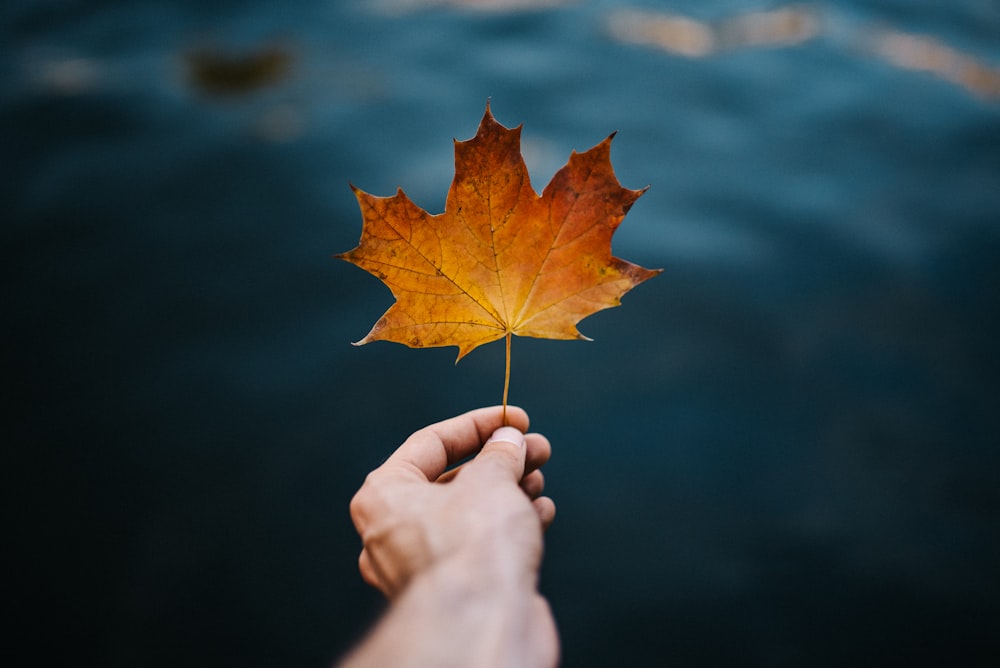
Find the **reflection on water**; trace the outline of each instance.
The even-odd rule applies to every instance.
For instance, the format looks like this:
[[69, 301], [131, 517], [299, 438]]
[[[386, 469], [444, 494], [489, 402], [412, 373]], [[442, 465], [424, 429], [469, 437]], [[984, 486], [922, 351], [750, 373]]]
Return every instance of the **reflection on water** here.
[[929, 72], [980, 95], [988, 97], [1000, 97], [1000, 68], [991, 67], [977, 58], [948, 46], [933, 38], [889, 30], [871, 31], [867, 39], [871, 52], [882, 57], [888, 62], [901, 68]]
[[59, 95], [78, 95], [95, 91], [101, 83], [102, 71], [100, 64], [94, 59], [83, 57], [72, 57], [61, 59], [41, 59], [30, 62], [28, 66], [28, 78], [38, 90], [46, 94]]
[[[746, 13], [705, 21], [678, 14], [629, 8], [607, 11], [602, 19], [608, 35], [617, 42], [647, 46], [685, 57], [699, 58], [746, 49], [791, 47], [815, 39], [826, 39], [853, 53], [865, 54], [902, 69], [931, 73], [986, 99], [1000, 97], [1000, 67], [933, 37], [909, 33], [880, 24], [872, 25], [849, 22], [831, 9], [813, 5], [796, 5], [772, 10]], [[295, 60], [290, 49], [282, 45], [236, 50], [215, 45], [188, 49], [181, 54], [189, 84], [205, 95], [222, 97], [247, 94], [287, 80]], [[76, 95], [95, 91], [112, 81], [109, 64], [88, 56], [50, 57], [32, 58], [23, 63], [23, 72], [38, 91], [56, 95]], [[390, 15], [405, 14], [440, 6], [496, 13], [515, 13], [569, 4], [564, 0], [384, 0], [371, 6], [373, 11]], [[364, 77], [350, 76], [356, 86]], [[117, 86], [124, 82], [115, 77]]]
[[676, 54], [689, 57], [705, 57], [713, 54], [745, 48], [793, 46], [818, 37], [842, 39], [849, 34], [847, 47], [863, 47], [864, 51], [900, 68], [930, 72], [979, 95], [990, 97], [1000, 97], [1000, 69], [929, 37], [913, 35], [901, 31], [859, 26], [846, 34], [838, 24], [834, 29], [819, 8], [811, 6], [795, 6], [770, 11], [756, 12], [724, 18], [711, 23], [679, 15], [628, 9], [613, 11], [607, 19], [608, 33], [621, 42], [651, 46]]
[[215, 46], [190, 49], [184, 56], [188, 71], [189, 80], [196, 89], [210, 95], [229, 96], [246, 94], [275, 84], [289, 77], [292, 65], [292, 54], [287, 48], [272, 46], [246, 51], [231, 51]]
[[376, 11], [389, 15], [396, 15], [442, 7], [494, 13], [506, 13], [541, 10], [571, 4], [575, 0], [373, 0], [371, 5]]
[[774, 11], [753, 13], [724, 19], [712, 24], [682, 16], [635, 10], [622, 10], [611, 13], [607, 21], [610, 35], [623, 42], [654, 46], [673, 53], [690, 57], [703, 57], [717, 52], [749, 47], [794, 45], [815, 37], [819, 32], [819, 18], [811, 9], [789, 8]]

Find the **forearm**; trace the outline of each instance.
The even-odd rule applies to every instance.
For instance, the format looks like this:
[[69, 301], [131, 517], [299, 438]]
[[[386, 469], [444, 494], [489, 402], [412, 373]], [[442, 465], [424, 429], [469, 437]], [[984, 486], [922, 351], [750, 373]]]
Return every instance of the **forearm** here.
[[548, 666], [556, 664], [556, 647], [539, 647], [555, 633], [549, 631], [553, 623], [546, 603], [532, 588], [521, 585], [502, 587], [487, 583], [474, 575], [476, 571], [463, 569], [469, 578], [441, 568], [421, 575], [400, 595], [364, 642], [341, 663], [341, 668], [454, 666], [464, 668], [486, 668]]

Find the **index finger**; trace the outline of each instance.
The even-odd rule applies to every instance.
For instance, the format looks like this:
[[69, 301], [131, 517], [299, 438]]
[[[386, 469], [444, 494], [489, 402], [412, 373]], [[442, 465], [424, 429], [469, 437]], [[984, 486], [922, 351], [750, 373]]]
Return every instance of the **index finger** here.
[[[496, 429], [504, 425], [502, 406], [495, 406], [473, 410], [452, 418], [433, 424], [414, 433], [387, 459], [383, 466], [403, 465], [415, 468], [429, 481], [434, 481], [450, 466], [479, 451], [485, 442]], [[523, 432], [527, 430], [529, 421], [526, 412], [518, 407], [508, 406], [506, 411], [508, 424]]]

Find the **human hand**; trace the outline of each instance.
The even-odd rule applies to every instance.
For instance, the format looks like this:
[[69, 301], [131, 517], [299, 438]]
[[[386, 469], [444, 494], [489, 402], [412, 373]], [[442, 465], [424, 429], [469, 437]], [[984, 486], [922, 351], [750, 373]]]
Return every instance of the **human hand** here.
[[[545, 482], [540, 468], [552, 453], [548, 440], [540, 434], [521, 435], [529, 427], [526, 412], [513, 406], [507, 409], [509, 427], [503, 428], [501, 407], [479, 409], [419, 430], [406, 440], [383, 465], [371, 473], [351, 502], [351, 514], [364, 546], [358, 563], [363, 578], [393, 599], [416, 574], [443, 566], [474, 565], [481, 576], [520, 578], [533, 586], [542, 555], [542, 530], [554, 519], [555, 507], [550, 498], [541, 496]], [[445, 474], [448, 467], [476, 453], [476, 458]]]
[[[518, 666], [554, 666], [559, 659], [558, 638], [549, 605], [537, 592], [537, 579], [543, 551], [542, 534], [556, 514], [552, 500], [542, 495], [544, 479], [540, 469], [552, 453], [548, 440], [539, 434], [524, 434], [529, 419], [522, 409], [507, 407], [508, 426], [504, 426], [501, 406], [476, 410], [414, 432], [366, 481], [351, 501], [351, 514], [364, 546], [358, 563], [364, 580], [381, 590], [393, 602], [386, 617], [345, 666]], [[471, 456], [470, 460], [445, 474], [445, 470]]]

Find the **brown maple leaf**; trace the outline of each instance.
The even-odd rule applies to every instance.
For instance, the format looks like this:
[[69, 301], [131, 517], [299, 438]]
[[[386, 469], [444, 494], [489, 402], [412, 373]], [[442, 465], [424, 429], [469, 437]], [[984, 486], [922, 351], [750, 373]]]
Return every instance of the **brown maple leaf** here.
[[612, 256], [611, 237], [634, 202], [646, 191], [623, 188], [615, 176], [610, 160], [611, 136], [584, 153], [572, 153], [567, 164], [557, 172], [539, 197], [533, 189], [520, 150], [521, 126], [509, 130], [494, 120], [488, 104], [475, 138], [455, 142], [455, 176], [442, 214], [432, 215], [416, 205], [400, 189], [391, 197], [376, 197], [352, 186], [363, 214], [363, 231], [358, 247], [335, 257], [351, 262], [383, 280], [397, 300], [357, 345], [377, 340], [394, 341], [412, 347], [458, 346], [458, 360], [480, 345], [506, 337], [507, 347], [504, 406], [509, 382], [511, 335], [556, 339], [588, 339], [577, 330], [577, 322], [591, 314], [620, 304], [620, 296], [662, 270], [649, 270]]

